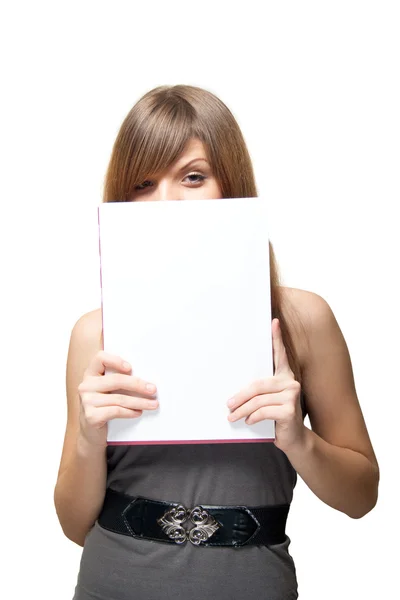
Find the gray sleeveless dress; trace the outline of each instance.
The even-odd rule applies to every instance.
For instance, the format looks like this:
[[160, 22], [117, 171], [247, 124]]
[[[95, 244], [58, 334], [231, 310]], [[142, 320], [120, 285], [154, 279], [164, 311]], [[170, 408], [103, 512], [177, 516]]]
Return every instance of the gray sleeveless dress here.
[[[298, 598], [296, 573], [294, 563], [289, 551], [290, 539], [287, 535], [283, 543], [271, 546], [250, 546], [241, 548], [219, 547], [197, 547], [188, 542], [183, 545], [169, 544], [146, 540], [140, 540], [105, 530], [96, 523], [86, 537], [73, 600], [204, 600], [210, 598], [221, 600], [246, 600], [253, 597], [259, 600], [292, 600]], [[285, 454], [272, 443], [236, 443], [230, 444], [129, 446], [108, 446], [107, 451], [108, 472], [107, 486], [134, 496], [144, 496], [152, 499], [183, 503], [187, 508], [200, 504], [233, 505], [265, 505], [291, 503], [297, 475]], [[302, 394], [303, 415], [307, 414]]]

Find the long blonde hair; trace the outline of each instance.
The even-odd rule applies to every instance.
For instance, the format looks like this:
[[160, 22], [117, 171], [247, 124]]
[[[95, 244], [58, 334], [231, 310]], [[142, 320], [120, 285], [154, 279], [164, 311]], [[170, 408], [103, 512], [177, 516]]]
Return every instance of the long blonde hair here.
[[[199, 87], [184, 85], [160, 86], [146, 93], [132, 108], [121, 125], [112, 152], [105, 179], [103, 202], [118, 202], [129, 201], [135, 187], [149, 177], [166, 169], [179, 157], [190, 139], [197, 138], [203, 142], [208, 161], [220, 186], [223, 198], [256, 197], [257, 192], [251, 159], [240, 128], [232, 113], [224, 103], [212, 93]], [[282, 292], [279, 270], [272, 243], [269, 240], [272, 318], [279, 318], [282, 334], [290, 365], [297, 380], [301, 383], [301, 368], [291, 333], [297, 325], [302, 325], [297, 315], [291, 320], [291, 327], [288, 326], [289, 310], [294, 315], [294, 307], [286, 305]]]

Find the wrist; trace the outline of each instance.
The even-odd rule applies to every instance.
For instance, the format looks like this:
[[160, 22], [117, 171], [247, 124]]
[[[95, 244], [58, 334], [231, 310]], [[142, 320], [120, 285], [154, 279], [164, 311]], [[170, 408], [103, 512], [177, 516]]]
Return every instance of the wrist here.
[[79, 455], [86, 457], [99, 454], [101, 455], [105, 453], [107, 446], [107, 442], [103, 443], [95, 443], [88, 440], [81, 430], [78, 435], [77, 440], [76, 447]]
[[290, 456], [303, 454], [309, 452], [311, 448], [313, 441], [310, 435], [312, 433], [310, 429], [303, 424], [295, 439], [288, 444], [283, 447], [278, 446], [289, 457]]
[[312, 452], [314, 444], [315, 437], [312, 431], [307, 427], [303, 424], [298, 436], [296, 438], [291, 444], [286, 447], [282, 449], [292, 463], [295, 459], [299, 460], [300, 458], [308, 455]]

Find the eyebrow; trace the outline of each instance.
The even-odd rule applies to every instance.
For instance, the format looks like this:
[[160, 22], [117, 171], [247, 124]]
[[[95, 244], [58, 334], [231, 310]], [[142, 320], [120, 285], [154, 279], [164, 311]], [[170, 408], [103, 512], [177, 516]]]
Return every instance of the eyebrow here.
[[182, 171], [188, 168], [188, 167], [194, 163], [199, 161], [203, 161], [209, 164], [207, 160], [204, 158], [196, 158], [194, 159], [193, 159], [189, 162], [181, 167], [179, 170], [180, 171]]

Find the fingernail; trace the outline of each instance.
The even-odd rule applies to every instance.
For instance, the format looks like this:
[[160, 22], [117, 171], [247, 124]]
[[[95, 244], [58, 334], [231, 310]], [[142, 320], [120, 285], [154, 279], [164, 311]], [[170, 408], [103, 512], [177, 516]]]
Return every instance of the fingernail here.
[[154, 385], [149, 383], [150, 384], [146, 384], [146, 388], [150, 393], [154, 393], [156, 390], [155, 386]]
[[232, 407], [233, 406], [235, 402], [234, 398], [230, 398], [232, 399], [229, 399], [227, 403], [228, 407]]

